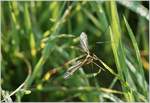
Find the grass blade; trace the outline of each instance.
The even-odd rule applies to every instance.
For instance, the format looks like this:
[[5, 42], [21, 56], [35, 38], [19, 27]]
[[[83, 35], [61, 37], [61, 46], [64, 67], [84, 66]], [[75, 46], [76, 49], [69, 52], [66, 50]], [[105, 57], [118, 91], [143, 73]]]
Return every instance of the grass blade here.
[[[146, 83], [143, 69], [142, 62], [141, 61], [139, 49], [135, 38], [133, 33], [125, 17], [124, 16], [124, 20], [128, 31], [128, 34], [130, 38], [135, 51], [136, 58], [137, 62], [136, 60], [137, 63], [139, 68], [135, 69], [141, 74], [142, 78], [142, 79], [143, 80], [139, 81], [139, 86], [140, 84], [141, 88], [143, 88], [143, 92], [146, 97], [147, 97], [147, 92], [145, 91], [148, 91], [147, 83]], [[144, 89], [143, 87], [144, 85]]]
[[[121, 81], [122, 79], [125, 83], [126, 81], [128, 86], [126, 87], [123, 85], [122, 86], [123, 91], [125, 92], [125, 96], [126, 100], [130, 101], [134, 101], [134, 97], [130, 89], [129, 89], [130, 87], [129, 86], [132, 85], [131, 79], [127, 66], [125, 62], [126, 57], [124, 52], [123, 45], [121, 41], [122, 41], [121, 38], [121, 33], [122, 35], [119, 21], [119, 19], [116, 6], [115, 2], [111, 2], [110, 5], [111, 3], [111, 17], [112, 15], [111, 22], [111, 28], [109, 28], [110, 32], [110, 35], [112, 44], [112, 48], [115, 60], [116, 65], [117, 67], [118, 73], [121, 78]], [[112, 31], [111, 29], [112, 27]]]

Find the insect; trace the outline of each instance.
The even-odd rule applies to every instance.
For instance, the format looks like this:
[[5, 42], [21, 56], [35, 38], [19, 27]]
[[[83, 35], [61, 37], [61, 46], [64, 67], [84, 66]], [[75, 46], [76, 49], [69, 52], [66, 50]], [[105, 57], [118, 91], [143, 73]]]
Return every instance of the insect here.
[[68, 69], [64, 76], [64, 79], [66, 79], [70, 77], [72, 75], [73, 75], [74, 72], [78, 70], [78, 69], [84, 65], [88, 64], [93, 63], [100, 68], [102, 68], [92, 60], [98, 60], [98, 57], [94, 54], [91, 55], [89, 49], [88, 44], [88, 40], [87, 36], [83, 31], [80, 36], [80, 43], [81, 47], [86, 54], [86, 55], [85, 59], [84, 59], [80, 61], [78, 61], [72, 66]]

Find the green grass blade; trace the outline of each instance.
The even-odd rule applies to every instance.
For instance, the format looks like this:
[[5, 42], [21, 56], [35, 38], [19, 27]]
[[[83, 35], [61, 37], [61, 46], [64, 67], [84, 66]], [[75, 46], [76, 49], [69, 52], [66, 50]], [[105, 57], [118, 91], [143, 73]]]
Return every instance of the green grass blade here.
[[[27, 82], [27, 87], [31, 87], [30, 86], [35, 78], [35, 77], [39, 76], [37, 75], [40, 70], [41, 72], [42, 66], [45, 62], [46, 60], [49, 56], [50, 51], [51, 51], [55, 48], [54, 44], [53, 46], [49, 44], [51, 40], [51, 36], [49, 36], [49, 38], [44, 49], [43, 50], [42, 55], [35, 67], [33, 73]], [[72, 6], [69, 6], [68, 9], [67, 8], [64, 14], [61, 19], [57, 22], [55, 27], [54, 30], [53, 34], [50, 35], [57, 35], [59, 32], [62, 26], [62, 25], [66, 19], [66, 15], [67, 17], [70, 10], [71, 12]]]
[[29, 36], [30, 46], [31, 50], [31, 54], [34, 58], [36, 56], [36, 52], [35, 41], [35, 37], [32, 31], [32, 27], [30, 17], [28, 8], [28, 4], [26, 2], [24, 9], [25, 12], [24, 13], [25, 18], [24, 16], [25, 20], [25, 25], [27, 29], [27, 32]]
[[[135, 38], [133, 33], [125, 17], [124, 16], [124, 20], [128, 31], [128, 34], [130, 38], [135, 51], [137, 61], [136, 61], [138, 65], [139, 69], [138, 67], [137, 70], [142, 76], [141, 80], [142, 79], [143, 80], [139, 81], [140, 86], [143, 88], [143, 92], [146, 97], [147, 97], [147, 92], [145, 91], [148, 91], [147, 83], [146, 83], [143, 69], [142, 62], [141, 61], [139, 49]], [[143, 87], [144, 85], [144, 89]]]
[[[122, 88], [125, 93], [125, 98], [129, 101], [134, 101], [134, 97], [131, 90], [128, 88], [130, 88], [129, 86], [132, 86], [132, 83], [130, 75], [126, 64], [125, 61], [126, 58], [123, 45], [121, 41], [122, 41], [121, 38], [121, 33], [122, 35], [121, 31], [118, 15], [115, 2], [111, 2], [110, 5], [111, 3], [111, 17], [112, 15], [111, 22], [110, 34], [112, 45], [112, 49], [114, 54], [115, 62], [117, 67], [118, 73], [123, 81], [128, 83], [126, 84], [128, 85], [126, 88], [123, 84]], [[111, 29], [112, 27], [112, 31]]]

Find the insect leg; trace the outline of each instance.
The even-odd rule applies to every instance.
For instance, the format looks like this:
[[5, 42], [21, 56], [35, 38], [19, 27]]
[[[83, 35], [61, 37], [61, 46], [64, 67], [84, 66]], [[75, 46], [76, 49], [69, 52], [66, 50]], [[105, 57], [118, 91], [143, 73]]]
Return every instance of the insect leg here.
[[93, 63], [98, 67], [104, 71], [105, 71], [103, 68], [96, 63], [92, 61], [92, 63]]

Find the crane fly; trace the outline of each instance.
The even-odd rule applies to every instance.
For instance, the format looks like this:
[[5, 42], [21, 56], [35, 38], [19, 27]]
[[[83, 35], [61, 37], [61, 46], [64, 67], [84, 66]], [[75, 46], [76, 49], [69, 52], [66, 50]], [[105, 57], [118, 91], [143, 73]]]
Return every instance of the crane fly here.
[[97, 56], [93, 54], [93, 56], [90, 55], [90, 53], [88, 45], [88, 40], [87, 36], [83, 31], [80, 36], [80, 43], [81, 47], [86, 54], [85, 60], [84, 58], [82, 61], [78, 61], [72, 66], [68, 69], [64, 76], [64, 79], [66, 79], [70, 77], [72, 74], [73, 76], [73, 73], [79, 69], [81, 67], [86, 64], [94, 63], [95, 65], [99, 67], [99, 65], [98, 65], [94, 62], [93, 61], [93, 60], [97, 60]]

